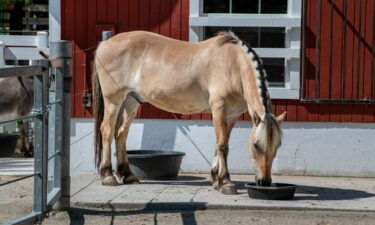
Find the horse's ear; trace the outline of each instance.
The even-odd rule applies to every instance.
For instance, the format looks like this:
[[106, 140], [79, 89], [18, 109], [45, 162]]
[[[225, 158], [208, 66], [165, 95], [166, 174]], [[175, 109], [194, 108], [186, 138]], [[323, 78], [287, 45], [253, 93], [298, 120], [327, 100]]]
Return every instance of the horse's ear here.
[[286, 118], [287, 112], [286, 110], [285, 112], [278, 116], [276, 119], [279, 123], [283, 122]]
[[258, 126], [261, 121], [261, 119], [258, 114], [254, 111], [253, 116], [252, 115], [253, 123], [256, 125], [254, 126]]

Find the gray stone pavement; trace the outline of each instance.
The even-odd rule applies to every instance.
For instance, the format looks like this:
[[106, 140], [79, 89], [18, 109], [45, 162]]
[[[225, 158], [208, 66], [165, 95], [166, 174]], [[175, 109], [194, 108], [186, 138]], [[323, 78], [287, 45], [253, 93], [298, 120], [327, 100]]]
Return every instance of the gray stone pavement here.
[[232, 179], [235, 183], [239, 191], [239, 195], [224, 195], [212, 189], [211, 185], [208, 179], [208, 175], [199, 175], [181, 174], [178, 180], [172, 181], [141, 181], [141, 184], [133, 185], [123, 185], [114, 187], [102, 186], [97, 174], [87, 173], [72, 177], [71, 192], [72, 197], [71, 200], [73, 207], [95, 207], [117, 209], [164, 209], [168, 210], [175, 209], [260, 209], [323, 210], [358, 211], [368, 211], [375, 212], [375, 179], [371, 178], [352, 178], [285, 176], [273, 176], [273, 181], [277, 182], [292, 183], [298, 185], [294, 200], [284, 201], [255, 200], [249, 198], [243, 183], [254, 180], [254, 176], [242, 175], [232, 175]]

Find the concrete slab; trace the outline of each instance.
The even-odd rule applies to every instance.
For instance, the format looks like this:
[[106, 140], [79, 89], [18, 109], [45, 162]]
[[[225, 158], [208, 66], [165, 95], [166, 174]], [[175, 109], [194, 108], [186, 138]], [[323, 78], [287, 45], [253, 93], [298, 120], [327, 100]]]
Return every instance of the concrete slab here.
[[144, 181], [140, 184], [136, 185], [125, 185], [114, 187], [108, 187], [102, 186], [96, 174], [88, 173], [72, 177], [72, 206], [101, 207], [131, 209], [137, 208], [148, 209], [228, 209], [285, 209], [304, 210], [308, 209], [317, 210], [364, 211], [370, 211], [375, 212], [375, 179], [371, 178], [347, 178], [325, 177], [287, 176], [273, 176], [274, 182], [283, 182], [297, 184], [298, 186], [294, 200], [288, 201], [270, 201], [249, 199], [243, 183], [254, 180], [254, 176], [240, 175], [233, 175], [232, 178], [238, 188], [239, 194], [230, 196], [221, 194], [212, 189], [210, 182], [206, 179], [209, 175], [188, 175], [184, 174], [180, 175], [178, 180], [174, 181]]

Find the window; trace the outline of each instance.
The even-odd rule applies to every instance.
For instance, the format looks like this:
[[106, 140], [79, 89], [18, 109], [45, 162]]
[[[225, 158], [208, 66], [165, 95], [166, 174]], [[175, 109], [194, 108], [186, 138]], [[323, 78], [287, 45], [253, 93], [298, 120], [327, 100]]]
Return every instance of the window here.
[[190, 41], [199, 41], [207, 39], [214, 36], [220, 31], [231, 30], [243, 40], [249, 43], [261, 57], [268, 75], [270, 83], [270, 93], [272, 98], [285, 99], [299, 99], [299, 90], [300, 36], [301, 10], [301, 0], [198, 0], [190, 2]]

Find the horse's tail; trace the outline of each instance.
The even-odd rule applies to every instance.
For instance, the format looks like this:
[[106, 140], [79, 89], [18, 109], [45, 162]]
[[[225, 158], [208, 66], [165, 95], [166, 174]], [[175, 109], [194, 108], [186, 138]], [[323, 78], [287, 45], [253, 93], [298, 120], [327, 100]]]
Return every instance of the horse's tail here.
[[93, 113], [95, 120], [95, 137], [94, 143], [95, 157], [95, 165], [97, 169], [101, 166], [100, 165], [102, 158], [102, 140], [101, 125], [103, 120], [104, 112], [104, 102], [100, 83], [96, 69], [95, 62], [97, 60], [94, 60], [93, 77]]

